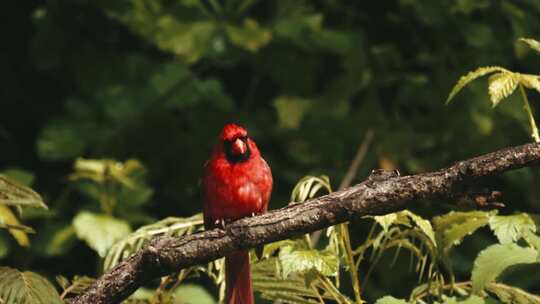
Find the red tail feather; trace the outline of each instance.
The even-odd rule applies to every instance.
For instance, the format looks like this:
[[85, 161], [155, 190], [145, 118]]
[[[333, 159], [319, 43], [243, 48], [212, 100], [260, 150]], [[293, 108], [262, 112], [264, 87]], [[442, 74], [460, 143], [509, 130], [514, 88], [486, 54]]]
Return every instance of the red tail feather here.
[[236, 251], [226, 256], [225, 260], [226, 280], [226, 286], [227, 290], [225, 303], [230, 304], [253, 304], [254, 302], [249, 261], [249, 251]]

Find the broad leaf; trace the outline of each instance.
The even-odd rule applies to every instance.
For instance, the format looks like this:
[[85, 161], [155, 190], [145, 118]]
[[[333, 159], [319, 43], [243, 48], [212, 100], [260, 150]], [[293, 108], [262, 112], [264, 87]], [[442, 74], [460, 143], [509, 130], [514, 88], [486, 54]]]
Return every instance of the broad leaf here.
[[461, 77], [456, 84], [452, 89], [445, 103], [449, 103], [455, 96], [458, 93], [469, 83], [474, 80], [480, 77], [496, 72], [507, 72], [509, 71], [501, 67], [495, 66], [490, 66], [486, 67], [481, 67]]
[[445, 215], [434, 217], [433, 222], [439, 247], [447, 251], [456, 245], [460, 244], [461, 242], [466, 236], [471, 234], [478, 229], [488, 224], [490, 216], [495, 213], [476, 211], [472, 212], [451, 212]]
[[532, 49], [539, 53], [540, 53], [540, 42], [536, 40], [528, 38], [520, 38], [519, 41], [523, 42], [529, 46]]
[[519, 83], [519, 74], [515, 74], [511, 72], [502, 72], [494, 75], [489, 78], [489, 85], [488, 90], [493, 107], [497, 106], [501, 100], [509, 96], [514, 92], [517, 87]]
[[309, 109], [313, 107], [313, 101], [309, 99], [291, 96], [280, 96], [274, 100], [273, 104], [277, 112], [279, 126], [284, 129], [290, 129], [294, 130], [299, 128], [304, 117], [308, 113]]
[[305, 274], [315, 269], [319, 273], [325, 276], [337, 276], [339, 265], [339, 259], [333, 252], [327, 251], [320, 251], [313, 249], [303, 249], [297, 250], [290, 246], [286, 246], [281, 249], [278, 257], [280, 264], [282, 278], [287, 278], [292, 273]]
[[404, 210], [403, 213], [413, 220], [413, 221], [420, 229], [432, 242], [434, 246], [438, 246], [437, 245], [433, 228], [430, 222], [430, 221], [427, 220], [413, 213], [408, 210]]
[[6, 304], [64, 304], [53, 285], [43, 277], [35, 273], [26, 271], [25, 272], [21, 272], [15, 269], [7, 267], [0, 267], [0, 299]]
[[33, 229], [27, 226], [22, 225], [17, 218], [13, 212], [6, 206], [0, 204], [0, 228], [4, 228], [8, 229], [9, 233], [13, 236], [19, 245], [26, 247], [30, 245], [30, 242], [27, 233], [34, 233]]
[[498, 239], [500, 243], [505, 244], [513, 242], [516, 242], [523, 237], [527, 235], [528, 232], [536, 232], [536, 226], [533, 220], [529, 215], [525, 213], [520, 214], [513, 215], [507, 216], [494, 216], [489, 219], [489, 226], [494, 232]]
[[453, 297], [445, 299], [443, 303], [446, 304], [483, 304], [487, 302], [482, 298], [478, 296], [474, 295], [471, 296], [465, 299], [461, 300], [456, 299], [456, 297]]
[[105, 257], [108, 250], [115, 242], [123, 238], [131, 232], [131, 228], [127, 222], [102, 214], [96, 214], [85, 211], [81, 211], [73, 220], [73, 225], [78, 238], [84, 241], [102, 257]]
[[407, 304], [408, 302], [402, 299], [398, 299], [391, 296], [383, 296], [385, 297], [379, 299], [374, 303], [377, 304]]
[[28, 187], [16, 182], [4, 175], [0, 175], [0, 204], [4, 204], [8, 205], [26, 207], [47, 208], [40, 195]]
[[279, 262], [277, 258], [269, 258], [253, 264], [252, 271], [253, 286], [254, 290], [261, 293], [262, 298], [274, 301], [278, 299], [287, 303], [310, 304], [320, 303], [317, 299], [318, 296], [314, 289], [306, 286], [304, 278], [300, 275], [296, 274], [289, 275], [288, 278], [284, 279], [278, 274]]
[[521, 247], [515, 244], [512, 243], [508, 244], [495, 244], [480, 252], [474, 263], [472, 275], [473, 294], [480, 294], [487, 284], [493, 282], [504, 270], [513, 265], [536, 262], [538, 253], [534, 249]]

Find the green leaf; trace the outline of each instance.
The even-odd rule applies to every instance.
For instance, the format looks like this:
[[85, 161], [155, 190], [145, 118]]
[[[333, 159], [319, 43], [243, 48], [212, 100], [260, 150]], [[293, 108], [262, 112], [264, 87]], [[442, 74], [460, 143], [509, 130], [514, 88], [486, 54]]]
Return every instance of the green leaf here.
[[53, 285], [43, 277], [35, 273], [26, 271], [25, 272], [21, 272], [15, 269], [7, 267], [0, 267], [0, 299], [6, 304], [64, 304]]
[[523, 237], [527, 235], [528, 232], [536, 232], [536, 226], [533, 219], [529, 215], [525, 213], [513, 215], [507, 216], [494, 216], [489, 219], [489, 226], [494, 232], [498, 239], [501, 244], [506, 244], [516, 242]]
[[278, 257], [281, 268], [281, 272], [282, 278], [287, 278], [291, 273], [305, 274], [313, 270], [315, 270], [325, 276], [337, 276], [339, 265], [339, 259], [332, 251], [319, 251], [314, 249], [310, 250], [295, 250], [291, 245], [281, 248]]
[[461, 242], [466, 236], [471, 234], [478, 229], [488, 224], [490, 216], [496, 213], [476, 211], [471, 212], [451, 212], [445, 215], [434, 217], [433, 222], [439, 247], [446, 251], [450, 250], [454, 246], [460, 244]]
[[510, 72], [502, 67], [494, 66], [489, 66], [487, 67], [481, 67], [461, 77], [456, 84], [452, 89], [446, 101], [447, 104], [454, 98], [456, 94], [460, 92], [464, 87], [472, 81], [480, 77], [496, 72]]
[[540, 42], [539, 42], [536, 40], [528, 38], [521, 38], [517, 41], [523, 42], [529, 46], [532, 49], [539, 53], [540, 53]]
[[240, 27], [233, 25], [227, 25], [226, 29], [232, 43], [237, 46], [245, 49], [252, 52], [255, 52], [262, 47], [266, 45], [271, 41], [272, 37], [272, 33], [269, 31], [260, 27], [258, 23], [253, 19], [248, 18], [244, 20], [242, 27]]
[[272, 301], [281, 300], [285, 303], [312, 304], [321, 303], [315, 299], [317, 299], [317, 293], [315, 293], [314, 289], [306, 286], [303, 276], [296, 274], [289, 275], [288, 278], [284, 279], [279, 275], [279, 262], [277, 258], [270, 258], [256, 262], [252, 268], [252, 277], [254, 290], [261, 293], [261, 297]]
[[382, 228], [385, 233], [389, 231], [388, 230], [393, 223], [394, 225], [394, 223], [398, 217], [397, 218], [397, 213], [389, 213], [389, 214], [378, 216], [373, 216], [373, 218]]
[[407, 304], [408, 302], [402, 299], [398, 299], [391, 296], [383, 296], [385, 297], [379, 299], [374, 303], [377, 304]]
[[284, 129], [297, 129], [299, 128], [303, 118], [308, 111], [313, 105], [312, 100], [300, 98], [301, 97], [285, 96], [280, 96], [274, 100], [273, 104], [276, 109], [278, 117], [278, 122], [280, 127]]
[[14, 168], [12, 169], [8, 169], [3, 171], [4, 172], [1, 173], [10, 178], [15, 181], [16, 181], [25, 186], [31, 186], [34, 180], [34, 174], [28, 171]]
[[518, 264], [533, 263], [537, 261], [537, 251], [531, 248], [524, 248], [512, 243], [508, 244], [495, 244], [480, 252], [474, 263], [471, 280], [472, 280], [473, 289], [473, 293], [479, 295], [488, 283], [492, 282], [507, 268]]
[[82, 210], [73, 220], [73, 225], [78, 238], [84, 241], [102, 257], [104, 257], [111, 246], [117, 241], [123, 238], [131, 232], [131, 228], [127, 222], [104, 214], [96, 214]]
[[43, 129], [37, 141], [37, 149], [39, 157], [46, 160], [61, 160], [73, 158], [83, 153], [87, 145], [86, 139], [80, 134], [79, 129], [74, 127], [74, 124], [67, 121], [52, 121]]
[[6, 228], [20, 246], [26, 247], [30, 246], [30, 241], [28, 237], [27, 233], [34, 233], [33, 229], [27, 226], [22, 225], [17, 218], [13, 212], [6, 206], [0, 204], [0, 228]]
[[486, 286], [486, 290], [491, 293], [496, 295], [502, 303], [521, 304], [536, 304], [540, 303], [540, 296], [529, 293], [522, 289], [504, 284], [495, 283], [491, 283]]
[[525, 87], [531, 89], [533, 89], [540, 93], [540, 75], [522, 74], [520, 74], [520, 84], [521, 84]]
[[504, 72], [502, 73], [498, 73], [494, 75], [489, 78], [489, 83], [488, 90], [493, 107], [497, 106], [501, 100], [509, 96], [514, 92], [518, 85], [520, 80], [519, 75], [511, 72]]
[[332, 192], [330, 181], [328, 176], [322, 175], [318, 177], [316, 176], [309, 176], [309, 175], [302, 178], [295, 186], [291, 194], [291, 202], [303, 202], [308, 199], [312, 198], [316, 195], [318, 191], [323, 189], [330, 193]]
[[65, 254], [76, 244], [77, 240], [75, 229], [70, 222], [55, 222], [47, 224], [44, 229], [40, 231], [33, 243], [33, 247], [38, 254], [48, 256], [59, 256]]
[[443, 304], [482, 304], [486, 303], [484, 299], [483, 298], [476, 295], [471, 295], [471, 296], [465, 299], [461, 300], [456, 299], [456, 297], [454, 297], [448, 298], [444, 300]]
[[437, 245], [433, 228], [430, 222], [431, 221], [426, 220], [419, 216], [408, 210], [403, 210], [405, 211], [400, 211], [403, 213], [413, 220], [413, 221], [420, 229], [432, 242], [434, 246], [438, 246]]
[[43, 200], [40, 195], [28, 187], [18, 183], [14, 181], [6, 176], [0, 174], [0, 204], [13, 205], [11, 206], [30, 207], [41, 208], [48, 209]]
[[213, 304], [217, 303], [215, 299], [209, 294], [207, 290], [200, 286], [192, 284], [183, 284], [173, 291], [174, 298], [174, 303], [179, 304]]
[[189, 234], [202, 228], [203, 224], [202, 214], [198, 214], [187, 218], [169, 217], [152, 224], [140, 227], [134, 232], [125, 237], [121, 237], [110, 249], [107, 253], [103, 266], [105, 271], [113, 267], [120, 262], [125, 259], [138, 250], [149, 240], [154, 237], [160, 235], [180, 236]]

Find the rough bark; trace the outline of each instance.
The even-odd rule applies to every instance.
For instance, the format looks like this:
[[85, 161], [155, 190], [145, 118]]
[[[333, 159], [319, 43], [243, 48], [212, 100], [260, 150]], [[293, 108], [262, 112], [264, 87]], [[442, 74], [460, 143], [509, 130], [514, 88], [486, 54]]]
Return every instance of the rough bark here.
[[100, 278], [83, 294], [74, 299], [71, 303], [82, 304], [102, 304], [119, 303], [143, 284], [160, 276], [168, 274], [188, 266], [209, 262], [235, 250], [254, 247], [258, 245], [293, 237], [344, 222], [358, 216], [386, 214], [404, 209], [418, 201], [440, 198], [455, 198], [468, 190], [475, 180], [499, 174], [509, 170], [540, 164], [540, 144], [528, 144], [505, 149], [460, 162], [442, 170], [410, 176], [390, 176], [382, 177], [376, 174], [359, 184], [334, 193], [313, 199], [301, 204], [294, 204], [284, 208], [271, 211], [266, 214], [236, 221], [226, 226], [225, 230], [215, 229], [178, 238], [163, 236], [154, 238], [146, 247], [118, 265]]

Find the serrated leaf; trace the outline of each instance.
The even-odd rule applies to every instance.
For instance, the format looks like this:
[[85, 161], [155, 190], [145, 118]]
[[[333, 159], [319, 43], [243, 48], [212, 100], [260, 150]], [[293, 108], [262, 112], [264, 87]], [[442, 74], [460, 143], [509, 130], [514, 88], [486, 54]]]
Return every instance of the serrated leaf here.
[[73, 220], [73, 225], [78, 238], [84, 241], [102, 257], [104, 257], [111, 246], [117, 241], [128, 235], [131, 231], [129, 224], [125, 221], [103, 214], [96, 214], [82, 210]]
[[520, 84], [521, 84], [525, 87], [531, 89], [533, 89], [540, 93], [540, 75], [522, 74], [520, 74]]
[[301, 249], [297, 250], [290, 246], [286, 246], [281, 249], [278, 258], [280, 265], [282, 278], [287, 278], [292, 273], [305, 274], [313, 270], [315, 270], [325, 276], [337, 276], [339, 265], [339, 259], [335, 254], [329, 251], [319, 251], [314, 249], [308, 250]]
[[114, 244], [107, 253], [103, 266], [105, 271], [111, 268], [141, 248], [147, 241], [156, 236], [160, 235], [183, 236], [181, 235], [189, 234], [202, 228], [203, 223], [202, 214], [198, 214], [187, 218], [169, 217], [152, 224], [143, 226], [139, 228], [134, 232], [123, 238]]
[[[252, 268], [252, 277], [254, 290], [261, 293], [262, 298], [274, 301], [277, 300], [283, 301], [283, 303], [307, 304], [321, 303], [316, 300], [318, 296], [312, 288], [306, 286], [303, 276], [296, 274], [289, 275], [288, 278], [284, 279], [278, 274], [279, 270], [279, 262], [277, 258], [269, 258], [255, 263]], [[323, 298], [329, 298], [323, 295], [322, 295]]]
[[391, 296], [383, 296], [385, 297], [379, 299], [374, 303], [377, 304], [407, 304], [408, 302], [402, 299], [398, 299]]
[[53, 285], [45, 278], [35, 273], [26, 271], [25, 272], [21, 272], [15, 269], [7, 267], [0, 267], [0, 299], [2, 299], [5, 304], [64, 304]]
[[77, 295], [82, 293], [92, 285], [97, 279], [86, 276], [75, 276], [71, 282], [66, 278], [62, 276], [57, 276], [56, 279], [59, 284], [64, 290], [62, 294], [63, 297], [70, 295]]
[[460, 92], [467, 84], [476, 79], [483, 76], [496, 72], [507, 72], [509, 71], [501, 67], [495, 66], [489, 66], [485, 67], [481, 67], [461, 77], [456, 84], [452, 89], [446, 101], [447, 104], [454, 98], [456, 94]]
[[471, 212], [451, 212], [445, 215], [434, 217], [433, 222], [439, 247], [446, 251], [459, 244], [466, 236], [471, 234], [478, 229], [488, 224], [490, 217], [495, 213], [476, 211]]
[[489, 83], [488, 90], [493, 107], [497, 106], [501, 100], [509, 96], [514, 92], [517, 87], [519, 83], [519, 74], [514, 73], [510, 72], [505, 72], [501, 73], [497, 73], [489, 78]]
[[437, 245], [433, 228], [430, 222], [430, 221], [427, 220], [413, 213], [408, 210], [401, 211], [413, 220], [413, 221], [420, 229], [432, 242], [435, 247], [437, 246]]
[[526, 291], [516, 287], [504, 284], [492, 283], [486, 286], [487, 291], [496, 295], [502, 303], [515, 304], [536, 304], [540, 303], [540, 296], [529, 293]]
[[389, 213], [389, 214], [378, 216], [373, 216], [373, 218], [382, 228], [385, 233], [388, 232], [389, 227], [395, 222], [397, 218], [397, 214], [395, 213]]
[[498, 239], [501, 244], [506, 244], [516, 242], [523, 237], [527, 235], [528, 232], [536, 232], [536, 226], [533, 220], [529, 215], [525, 213], [513, 215], [507, 216], [494, 216], [489, 219], [489, 226], [494, 232]]
[[12, 205], [13, 206], [29, 207], [42, 208], [47, 209], [47, 207], [40, 195], [28, 187], [21, 184], [4, 175], [0, 175], [0, 204]]
[[519, 264], [534, 263], [537, 259], [537, 251], [531, 248], [524, 248], [512, 243], [508, 244], [495, 244], [480, 252], [475, 260], [471, 277], [473, 289], [473, 293], [479, 295], [488, 283], [493, 282], [506, 268]]
[[537, 41], [537, 40], [529, 38], [520, 38], [518, 41], [524, 42], [526, 44], [532, 49], [539, 53], [540, 53], [540, 42]]
[[27, 233], [34, 233], [33, 229], [27, 226], [21, 225], [19, 221], [13, 212], [6, 206], [0, 204], [0, 228], [7, 228], [9, 233], [10, 233], [20, 246], [29, 247], [30, 243]]

